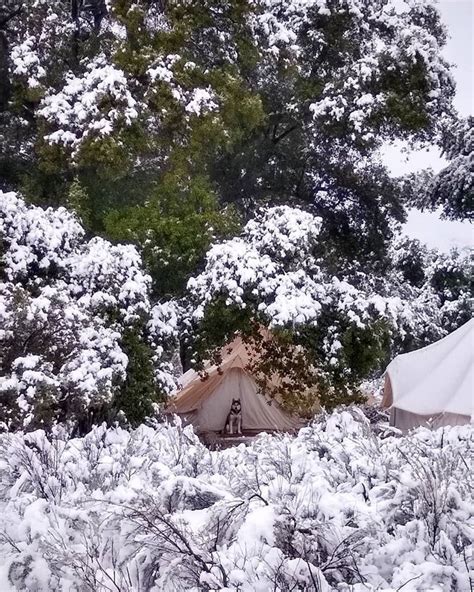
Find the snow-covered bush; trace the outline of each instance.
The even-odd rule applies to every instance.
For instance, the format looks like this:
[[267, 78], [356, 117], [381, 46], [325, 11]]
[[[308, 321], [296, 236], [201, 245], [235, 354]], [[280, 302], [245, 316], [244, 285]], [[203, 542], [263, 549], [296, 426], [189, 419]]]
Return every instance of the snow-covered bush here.
[[76, 590], [136, 592], [181, 592], [330, 591], [356, 592], [406, 590], [410, 591], [459, 592], [470, 589], [469, 559], [472, 554], [472, 515], [474, 510], [469, 462], [473, 434], [471, 426], [447, 428], [433, 432], [422, 428], [405, 437], [375, 435], [368, 421], [357, 411], [340, 410], [301, 430], [297, 437], [262, 435], [250, 445], [210, 453], [187, 426], [161, 424], [156, 430], [143, 426], [131, 432], [116, 428], [96, 427], [83, 438], [68, 439], [58, 428], [49, 438], [41, 430], [27, 434], [2, 434], [0, 438], [0, 585], [4, 591], [31, 590], [38, 592]]
[[[150, 279], [143, 271], [140, 256], [134, 247], [112, 244], [100, 238], [85, 239], [84, 232], [74, 215], [63, 208], [46, 210], [28, 205], [14, 193], [0, 193], [0, 420], [10, 428], [48, 428], [59, 420], [86, 427], [113, 408], [115, 414], [123, 410], [123, 392], [136, 363], [151, 367], [148, 388], [160, 393], [168, 392], [172, 380], [166, 347], [175, 339], [175, 323], [171, 323], [173, 304], [152, 306], [149, 299]], [[149, 411], [154, 396], [148, 392], [150, 399], [140, 404]]]

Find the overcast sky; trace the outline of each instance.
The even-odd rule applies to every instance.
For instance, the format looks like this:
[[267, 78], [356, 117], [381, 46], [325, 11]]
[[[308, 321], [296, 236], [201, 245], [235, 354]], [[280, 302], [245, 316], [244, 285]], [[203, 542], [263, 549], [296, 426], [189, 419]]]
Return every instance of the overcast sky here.
[[[461, 115], [474, 115], [474, 102], [473, 98], [474, 88], [474, 0], [439, 0], [438, 5], [442, 18], [448, 29], [449, 38], [443, 53], [448, 61], [455, 65], [453, 72], [457, 87], [454, 103]], [[474, 246], [474, 230], [472, 224], [466, 223], [441, 221], [438, 215], [431, 213], [411, 212], [405, 230], [408, 235], [421, 240], [431, 246], [447, 251], [454, 246]], [[429, 167], [436, 171], [440, 170], [445, 162], [440, 156], [437, 149], [412, 153], [408, 155], [402, 152], [401, 145], [384, 149], [384, 161], [395, 176]]]

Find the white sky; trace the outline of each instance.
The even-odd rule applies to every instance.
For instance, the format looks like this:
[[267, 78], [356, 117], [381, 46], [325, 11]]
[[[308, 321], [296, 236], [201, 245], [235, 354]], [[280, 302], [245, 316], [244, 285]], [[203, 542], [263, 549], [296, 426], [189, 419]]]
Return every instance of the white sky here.
[[[449, 38], [443, 53], [447, 60], [455, 65], [453, 72], [457, 87], [454, 103], [461, 115], [474, 115], [474, 0], [439, 0], [438, 5], [442, 18], [448, 29]], [[429, 245], [445, 251], [454, 246], [462, 247], [474, 245], [474, 226], [469, 223], [442, 221], [436, 213], [422, 212], [411, 210], [404, 231], [411, 237], [418, 238]], [[429, 167], [436, 171], [440, 170], [446, 161], [441, 158], [437, 148], [414, 152], [407, 154], [403, 152], [403, 145], [399, 143], [393, 146], [387, 146], [384, 150], [383, 158], [393, 175], [399, 175]]]

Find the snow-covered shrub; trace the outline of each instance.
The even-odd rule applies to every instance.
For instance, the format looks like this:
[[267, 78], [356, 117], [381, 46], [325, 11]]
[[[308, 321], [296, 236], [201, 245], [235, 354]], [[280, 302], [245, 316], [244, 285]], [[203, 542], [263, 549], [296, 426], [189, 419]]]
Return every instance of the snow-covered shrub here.
[[49, 426], [55, 419], [72, 421], [88, 410], [99, 409], [110, 404], [117, 388], [125, 379], [128, 360], [121, 348], [119, 327], [108, 326], [100, 317], [91, 314], [72, 298], [66, 283], [58, 281], [55, 286], [35, 286], [36, 296], [20, 285], [10, 282], [0, 283], [0, 323], [2, 327], [0, 334], [0, 394], [0, 418], [11, 428]]
[[[83, 430], [92, 422], [108, 417], [111, 408], [114, 416], [126, 407], [124, 400], [135, 395], [128, 386], [133, 373], [143, 372], [142, 392], [128, 408], [138, 408], [134, 421], [151, 410], [156, 394], [168, 392], [173, 382], [168, 357], [176, 332], [172, 303], [152, 306], [149, 297], [151, 280], [143, 271], [140, 256], [134, 247], [113, 244], [97, 237], [87, 241], [82, 228], [74, 215], [63, 208], [55, 209], [30, 206], [13, 193], [0, 193], [0, 420], [10, 428], [49, 428], [57, 421], [67, 421]], [[148, 365], [150, 369], [147, 384], [144, 368]]]
[[42, 430], [25, 434], [0, 434], [0, 586], [2, 590], [33, 590], [37, 592], [77, 590], [136, 592], [252, 592], [327, 591], [360, 592], [405, 589], [410, 591], [459, 592], [470, 589], [469, 558], [472, 553], [472, 514], [474, 510], [469, 462], [473, 434], [471, 426], [447, 428], [434, 432], [421, 428], [407, 436], [378, 438], [361, 412], [343, 410], [324, 416], [294, 437], [262, 435], [250, 445], [212, 452], [206, 449], [187, 426], [160, 424], [156, 430], [143, 426], [132, 432], [117, 428], [96, 427], [83, 438], [70, 439], [57, 427], [48, 438]]

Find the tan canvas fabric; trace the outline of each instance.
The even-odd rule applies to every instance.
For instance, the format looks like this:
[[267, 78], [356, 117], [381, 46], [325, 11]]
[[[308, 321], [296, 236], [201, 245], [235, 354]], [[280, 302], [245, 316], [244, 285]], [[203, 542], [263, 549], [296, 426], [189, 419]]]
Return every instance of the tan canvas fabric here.
[[[224, 347], [221, 352], [222, 360], [221, 366], [207, 365], [204, 378], [194, 371], [188, 371], [181, 379], [182, 389], [172, 400], [166, 411], [193, 418], [192, 422], [199, 431], [222, 431], [233, 398], [240, 398], [242, 405], [242, 429], [247, 430], [290, 430], [303, 425], [300, 420], [283, 411], [276, 400], [269, 401], [260, 393], [256, 382], [246, 369], [250, 361], [256, 355], [240, 337], [236, 337], [229, 345]], [[272, 377], [269, 382], [274, 386], [278, 385], [278, 377]]]
[[232, 368], [226, 373], [211, 397], [206, 398], [197, 412], [198, 429], [205, 431], [218, 431], [223, 429], [233, 398], [240, 399], [242, 407], [242, 426], [244, 430], [291, 430], [299, 425], [299, 421], [284, 413], [275, 401], [267, 401], [264, 396], [258, 393], [255, 381], [241, 368]]
[[223, 357], [221, 366], [210, 365], [205, 368], [205, 377], [200, 376], [197, 372], [191, 371], [183, 376], [183, 388], [172, 401], [168, 409], [173, 412], [178, 413], [187, 413], [201, 407], [204, 400], [212, 395], [218, 387], [224, 378], [226, 372], [233, 368], [237, 368], [244, 369], [249, 360], [249, 355], [241, 339], [239, 338], [232, 342], [229, 346], [223, 349], [223, 353], [227, 353], [227, 357]]

